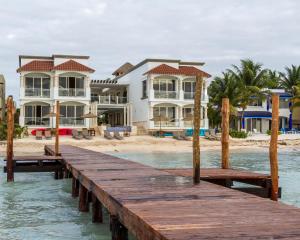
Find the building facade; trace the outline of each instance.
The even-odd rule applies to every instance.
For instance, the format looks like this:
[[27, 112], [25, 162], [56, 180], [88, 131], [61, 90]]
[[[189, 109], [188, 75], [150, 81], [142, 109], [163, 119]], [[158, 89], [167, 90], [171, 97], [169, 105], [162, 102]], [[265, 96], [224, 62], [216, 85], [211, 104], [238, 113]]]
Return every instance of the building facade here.
[[[239, 130], [244, 129], [248, 132], [252, 132], [265, 133], [271, 129], [272, 109], [272, 104], [271, 97], [268, 97], [264, 100], [258, 100], [254, 99], [252, 103], [246, 108], [244, 112], [240, 109], [238, 109], [238, 121], [233, 121], [233, 127]], [[293, 128], [293, 122], [291, 116], [290, 103], [291, 95], [287, 93], [282, 89], [272, 89], [268, 90], [279, 95], [279, 129], [284, 131], [289, 130]]]
[[56, 100], [60, 101], [60, 125], [71, 127], [84, 127], [88, 126], [88, 119], [83, 119], [82, 115], [90, 110], [90, 74], [94, 72], [93, 68], [88, 67], [88, 56], [57, 55], [47, 56], [19, 56], [19, 67], [17, 71], [20, 75], [20, 117], [19, 121], [21, 126], [28, 126], [29, 128], [48, 127], [54, 126], [55, 119], [46, 115], [56, 111], [55, 106]]

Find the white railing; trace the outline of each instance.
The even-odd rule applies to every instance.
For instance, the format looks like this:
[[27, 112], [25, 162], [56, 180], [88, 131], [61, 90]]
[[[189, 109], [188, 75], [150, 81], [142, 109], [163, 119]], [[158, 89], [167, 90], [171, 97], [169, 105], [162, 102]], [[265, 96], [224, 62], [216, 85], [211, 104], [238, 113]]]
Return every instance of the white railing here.
[[178, 95], [176, 91], [159, 91], [155, 90], [154, 93], [154, 97], [157, 98], [173, 99], [176, 99]]
[[112, 96], [92, 96], [92, 99], [91, 97], [92, 102], [98, 102], [98, 104], [124, 104], [128, 102], [126, 97]]
[[194, 99], [194, 97], [195, 93], [193, 92], [184, 92], [184, 99]]
[[84, 124], [84, 119], [80, 118], [76, 118], [72, 117], [74, 118], [66, 117], [60, 117], [60, 125], [75, 126], [83, 126]]
[[173, 119], [175, 120], [167, 121], [154, 121], [154, 127], [179, 127], [179, 120], [177, 119]]
[[65, 96], [80, 97], [84, 97], [85, 95], [85, 89], [83, 88], [59, 88], [59, 96]]
[[24, 117], [24, 124], [28, 126], [49, 126], [50, 122], [50, 119], [49, 118], [33, 117]]
[[34, 88], [25, 88], [25, 96], [28, 97], [40, 97], [49, 98], [50, 96], [50, 89], [46, 89]]

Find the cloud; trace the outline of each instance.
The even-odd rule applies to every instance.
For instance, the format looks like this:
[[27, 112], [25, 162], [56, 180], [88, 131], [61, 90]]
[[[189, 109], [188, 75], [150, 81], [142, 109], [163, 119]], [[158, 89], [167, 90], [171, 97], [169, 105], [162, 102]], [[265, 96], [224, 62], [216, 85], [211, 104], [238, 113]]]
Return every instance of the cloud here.
[[207, 1], [203, 0], [172, 0], [171, 5], [169, 0], [68, 0], [52, 1], [30, 0], [26, 1], [20, 0], [8, 1], [0, 0], [1, 11], [0, 20], [0, 54], [0, 71], [6, 76], [8, 93], [18, 97], [19, 79], [15, 71], [18, 65], [18, 55], [22, 54], [45, 55], [50, 55], [54, 53], [91, 55], [90, 65], [97, 70], [92, 77], [100, 79], [109, 77], [112, 71], [128, 60], [134, 64], [148, 57], [156, 57], [171, 58], [195, 61], [206, 61], [204, 69], [212, 74], [219, 74], [233, 64], [239, 64], [239, 58], [252, 58], [257, 61], [264, 63], [266, 67], [279, 70], [283, 70], [286, 65], [299, 64], [300, 44], [300, 16], [297, 12], [300, 7], [300, 2], [296, 0], [254, 0], [250, 1], [230, 0]]

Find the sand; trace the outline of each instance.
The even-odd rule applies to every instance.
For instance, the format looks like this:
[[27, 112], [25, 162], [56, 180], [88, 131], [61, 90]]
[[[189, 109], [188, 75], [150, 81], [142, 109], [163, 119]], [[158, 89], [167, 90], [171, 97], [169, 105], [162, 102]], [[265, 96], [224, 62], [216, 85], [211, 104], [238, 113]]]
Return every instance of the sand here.
[[[180, 141], [169, 137], [161, 138], [157, 138], [149, 136], [134, 136], [128, 137], [123, 140], [107, 140], [100, 136], [93, 138], [93, 140], [77, 140], [67, 136], [65, 137], [60, 137], [60, 144], [67, 144], [77, 146], [96, 151], [105, 152], [111, 152], [115, 151], [122, 152], [192, 152], [192, 141]], [[14, 152], [16, 156], [25, 154], [28, 155], [34, 155], [43, 153], [44, 145], [49, 144], [54, 144], [54, 138], [51, 140], [36, 140], [33, 136], [21, 139], [16, 139], [14, 142]], [[258, 134], [247, 138], [248, 139], [230, 139], [230, 149], [234, 150], [237, 149], [268, 149], [270, 136], [262, 134]], [[300, 145], [300, 134], [286, 134], [279, 136], [279, 149], [299, 149]], [[202, 138], [200, 139], [201, 150], [213, 150], [220, 151], [221, 147], [220, 141], [212, 141]], [[4, 140], [0, 146], [0, 155], [5, 157], [6, 149], [6, 144]]]

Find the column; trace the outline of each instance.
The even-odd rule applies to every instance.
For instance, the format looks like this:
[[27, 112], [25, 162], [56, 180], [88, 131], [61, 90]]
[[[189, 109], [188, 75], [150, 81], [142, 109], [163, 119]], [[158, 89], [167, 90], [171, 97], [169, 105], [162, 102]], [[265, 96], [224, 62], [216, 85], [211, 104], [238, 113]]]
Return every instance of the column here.
[[25, 106], [24, 105], [20, 105], [20, 113], [19, 120], [20, 126], [24, 126], [25, 124], [25, 119], [24, 116], [25, 118], [24, 113], [25, 111], [24, 110]]
[[148, 87], [149, 91], [148, 90], [149, 95], [148, 98], [151, 100], [155, 99], [154, 98], [154, 93], [153, 84], [153, 80], [150, 76], [148, 79], [149, 85], [148, 83], [149, 89]]
[[123, 125], [126, 126], [128, 125], [126, 121], [126, 109], [127, 109], [124, 105], [123, 110]]
[[184, 100], [184, 93], [182, 85], [183, 85], [183, 81], [182, 78], [179, 78], [178, 82], [177, 80], [178, 86], [178, 90], [179, 96], [177, 97], [181, 100]]
[[129, 106], [129, 110], [130, 118], [129, 125], [132, 126], [133, 124], [133, 107], [131, 103]]
[[126, 113], [127, 120], [126, 118], [127, 125], [130, 125], [130, 115], [129, 108], [129, 104], [127, 104], [126, 107], [126, 111], [127, 115]]
[[184, 124], [183, 116], [182, 111], [183, 113], [183, 107], [179, 106], [178, 107], [178, 112], [179, 126], [180, 128], [184, 128], [185, 127]]

